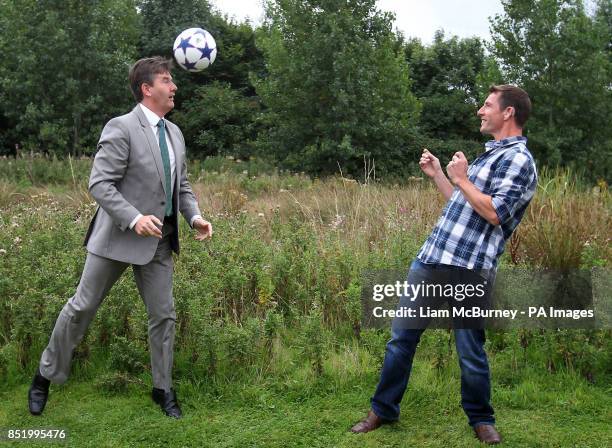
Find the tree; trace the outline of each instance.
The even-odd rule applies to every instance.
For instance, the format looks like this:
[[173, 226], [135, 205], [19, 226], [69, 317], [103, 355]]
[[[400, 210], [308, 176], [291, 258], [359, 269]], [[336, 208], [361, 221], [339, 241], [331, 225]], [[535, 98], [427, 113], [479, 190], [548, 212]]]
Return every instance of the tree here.
[[85, 1], [81, 0], [0, 0], [0, 27], [3, 31], [0, 41], [0, 83], [11, 88], [0, 90], [0, 102], [6, 125], [6, 144], [19, 144], [28, 149], [63, 155], [69, 153], [76, 155], [93, 151], [102, 126], [109, 117], [126, 111], [129, 104], [129, 92], [127, 88], [127, 72], [135, 54], [137, 38], [140, 32], [138, 17], [134, 3], [130, 1], [114, 0]]
[[539, 161], [550, 165], [567, 164], [581, 169], [592, 175], [609, 177], [612, 130], [610, 124], [612, 117], [611, 65], [609, 48], [611, 30], [605, 16], [606, 4], [609, 13], [609, 2], [601, 1], [599, 19], [587, 16], [581, 0], [544, 0], [536, 2], [524, 0], [504, 0], [504, 15], [497, 15], [491, 22], [493, 43], [491, 50], [501, 63], [502, 71], [507, 80], [524, 87], [531, 97], [533, 105], [533, 114], [527, 125], [530, 147]]
[[[141, 43], [141, 53], [143, 57], [157, 55], [172, 58], [172, 45], [177, 35], [185, 29], [193, 27], [204, 28], [212, 34], [216, 41], [218, 52], [214, 64], [201, 72], [192, 73], [179, 69], [174, 70], [173, 75], [178, 86], [175, 109], [170, 116], [182, 128], [190, 154], [199, 157], [220, 154], [231, 154], [245, 157], [250, 147], [248, 142], [240, 142], [241, 137], [251, 141], [256, 113], [259, 109], [259, 102], [250, 78], [250, 73], [261, 73], [264, 67], [262, 54], [255, 45], [255, 33], [249, 23], [233, 23], [212, 8], [208, 0], [140, 0], [139, 7], [144, 27]], [[223, 120], [229, 120], [224, 125]]]
[[402, 169], [403, 159], [407, 157], [405, 139], [416, 124], [419, 109], [418, 103], [410, 91], [410, 81], [407, 63], [397, 49], [396, 38], [391, 29], [393, 17], [376, 9], [375, 0], [277, 0], [268, 2], [266, 23], [257, 36], [257, 41], [264, 53], [266, 62], [266, 75], [256, 81], [256, 89], [267, 109], [265, 117], [270, 126], [268, 132], [260, 134], [259, 142], [262, 152], [275, 155], [287, 168], [318, 174], [336, 173], [339, 165], [345, 173], [362, 173], [364, 159], [374, 159], [378, 172], [398, 172]]
[[445, 40], [444, 32], [440, 30], [435, 33], [433, 44], [424, 47], [419, 39], [410, 39], [405, 46], [406, 58], [411, 70], [412, 90], [422, 105], [420, 124], [424, 132], [432, 137], [444, 139], [454, 138], [480, 140], [478, 120], [476, 114], [482, 95], [480, 81], [486, 67], [486, 59], [482, 42], [477, 38], [460, 39], [455, 36]]
[[198, 158], [214, 155], [231, 155], [241, 158], [247, 158], [252, 155], [253, 150], [252, 146], [257, 134], [256, 117], [260, 110], [259, 101], [254, 97], [247, 97], [240, 90], [231, 88], [230, 84], [214, 81], [213, 83], [201, 86], [196, 89], [193, 97], [185, 101], [180, 109], [174, 112], [174, 119], [181, 127], [186, 141], [190, 143], [190, 154]]
[[245, 95], [254, 95], [254, 89], [249, 78], [249, 72], [262, 70], [263, 65], [262, 56], [255, 44], [255, 34], [249, 23], [233, 23], [212, 8], [208, 0], [140, 0], [139, 8], [144, 26], [144, 31], [141, 41], [141, 53], [143, 57], [159, 55], [172, 58], [172, 44], [180, 32], [188, 28], [195, 27], [203, 28], [210, 32], [216, 41], [218, 52], [214, 64], [202, 72], [192, 73], [181, 70], [176, 71], [175, 76], [179, 82], [177, 104], [190, 97], [197, 87], [213, 81], [229, 83], [235, 89], [245, 89]]
[[[173, 43], [179, 33], [188, 28], [199, 27], [208, 30], [213, 36], [220, 48], [219, 35], [209, 2], [205, 0], [140, 0], [138, 8], [141, 16], [144, 30], [141, 36], [139, 53], [141, 57], [162, 56], [172, 60], [173, 54]], [[191, 97], [198, 86], [204, 83], [204, 77], [210, 77], [211, 71], [215, 71], [222, 57], [218, 57], [215, 64], [202, 72], [196, 73], [190, 73], [180, 69], [174, 70], [173, 75], [178, 88], [175, 102], [178, 109], [184, 100]], [[218, 56], [222, 54], [219, 47]]]
[[606, 50], [609, 62], [612, 57], [612, 1], [608, 0], [598, 0], [596, 6], [594, 18], [597, 25], [601, 30], [602, 34], [607, 35], [607, 43]]

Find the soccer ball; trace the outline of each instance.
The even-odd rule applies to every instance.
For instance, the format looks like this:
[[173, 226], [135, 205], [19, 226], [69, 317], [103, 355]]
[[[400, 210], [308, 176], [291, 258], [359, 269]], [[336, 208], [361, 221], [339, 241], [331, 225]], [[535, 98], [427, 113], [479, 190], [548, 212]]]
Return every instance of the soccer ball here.
[[198, 72], [205, 69], [214, 62], [217, 53], [216, 42], [209, 32], [200, 28], [189, 28], [180, 33], [174, 42], [173, 49], [174, 57], [179, 66], [191, 72]]

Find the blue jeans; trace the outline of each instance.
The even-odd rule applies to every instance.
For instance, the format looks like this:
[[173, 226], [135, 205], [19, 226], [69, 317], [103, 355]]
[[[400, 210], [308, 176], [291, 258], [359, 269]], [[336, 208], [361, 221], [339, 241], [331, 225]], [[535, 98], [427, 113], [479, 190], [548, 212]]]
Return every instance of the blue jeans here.
[[[491, 390], [489, 365], [484, 348], [485, 334], [483, 329], [455, 329], [456, 348], [461, 370], [461, 403], [471, 426], [482, 424], [495, 424], [494, 411], [490, 403]], [[393, 325], [392, 336], [386, 347], [386, 352], [379, 383], [371, 402], [372, 409], [378, 417], [393, 422], [399, 418], [401, 401], [407, 386], [415, 351], [424, 329], [404, 329], [399, 326]], [[440, 277], [449, 276], [449, 266], [424, 264], [417, 260], [412, 263], [408, 277], [408, 283], [440, 283]], [[461, 268], [452, 268], [451, 275], [460, 278], [468, 271]]]

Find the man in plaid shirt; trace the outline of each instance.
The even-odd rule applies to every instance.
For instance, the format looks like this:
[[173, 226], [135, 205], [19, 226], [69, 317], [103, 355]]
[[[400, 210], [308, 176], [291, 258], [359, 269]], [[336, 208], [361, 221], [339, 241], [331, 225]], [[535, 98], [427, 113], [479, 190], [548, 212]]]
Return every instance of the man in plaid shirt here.
[[[492, 285], [499, 258], [503, 252], [505, 243], [519, 223], [536, 190], [537, 178], [535, 163], [526, 145], [527, 139], [522, 136], [522, 130], [531, 110], [531, 102], [525, 90], [509, 85], [492, 86], [489, 95], [478, 112], [481, 122], [480, 132], [492, 135], [494, 140], [486, 143], [486, 151], [469, 164], [463, 152], [455, 153], [446, 168], [447, 178], [437, 158], [425, 148], [419, 163], [424, 173], [431, 178], [448, 201], [433, 231], [420, 250], [409, 271], [408, 284], [432, 284], [448, 282], [471, 283], [476, 277], [488, 280], [488, 294]], [[487, 357], [484, 350], [485, 334], [482, 328], [455, 328], [456, 345], [461, 371], [461, 386], [462, 406], [478, 440], [490, 444], [499, 443], [501, 438], [495, 427], [494, 411], [490, 403], [490, 375]], [[353, 426], [352, 432], [360, 433], [373, 431], [385, 423], [399, 419], [399, 406], [406, 388], [416, 347], [425, 328], [401, 328], [393, 324], [391, 339], [387, 345], [380, 381], [371, 402], [372, 408], [365, 419]]]

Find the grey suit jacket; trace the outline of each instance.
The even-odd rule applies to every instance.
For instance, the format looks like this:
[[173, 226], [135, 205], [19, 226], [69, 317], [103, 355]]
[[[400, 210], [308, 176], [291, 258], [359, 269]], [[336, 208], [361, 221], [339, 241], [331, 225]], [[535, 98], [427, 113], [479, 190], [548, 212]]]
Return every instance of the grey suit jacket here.
[[[146, 215], [154, 215], [163, 222], [166, 198], [163, 166], [158, 142], [141, 108], [137, 105], [130, 113], [110, 120], [102, 131], [92, 169], [89, 184], [89, 190], [99, 206], [90, 224], [84, 244], [89, 252], [102, 257], [138, 265], [146, 264], [153, 258], [159, 239], [139, 236], [128, 226], [139, 213]], [[166, 132], [175, 154], [176, 170], [173, 199], [174, 221], [176, 230], [172, 237], [172, 249], [179, 254], [177, 210], [181, 212], [189, 224], [193, 216], [200, 214], [197, 202], [186, 176], [186, 163], [184, 138], [179, 128], [167, 120]]]

